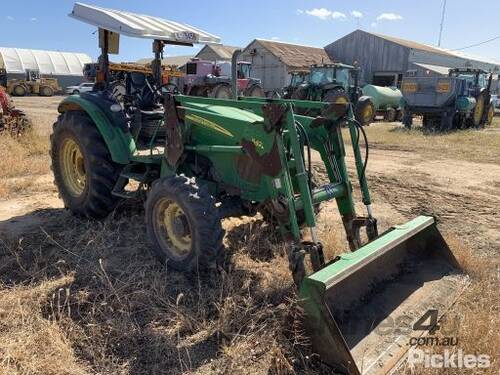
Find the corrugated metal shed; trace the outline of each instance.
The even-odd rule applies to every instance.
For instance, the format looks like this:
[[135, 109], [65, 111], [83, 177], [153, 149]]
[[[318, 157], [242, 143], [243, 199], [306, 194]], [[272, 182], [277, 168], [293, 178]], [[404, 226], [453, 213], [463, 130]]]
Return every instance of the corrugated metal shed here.
[[234, 51], [241, 48], [239, 47], [224, 45], [210, 44], [212, 45], [205, 45], [199, 52], [195, 57], [202, 60], [217, 61], [222, 60], [227, 61], [231, 60]]
[[73, 10], [70, 16], [83, 22], [120, 34], [138, 38], [156, 39], [166, 41], [182, 43], [220, 43], [220, 38], [214, 35], [190, 25], [151, 16], [104, 8], [81, 3], [75, 3]]
[[[432, 71], [432, 75], [447, 74], [449, 67], [470, 67], [483, 69], [489, 71], [496, 72], [500, 71], [500, 62], [493, 59], [482, 58], [466, 54], [459, 51], [453, 51], [395, 37], [372, 33], [361, 30], [357, 30], [324, 47], [330, 57], [348, 64], [358, 63], [362, 73], [362, 83], [373, 83], [381, 85], [393, 85], [399, 83], [408, 70], [416, 70], [419, 74], [428, 70]], [[415, 64], [422, 64], [441, 68], [428, 69]], [[439, 69], [444, 73], [439, 73]]]
[[0, 66], [4, 67], [8, 74], [25, 74], [25, 70], [37, 70], [43, 75], [50, 75], [59, 76], [57, 75], [83, 76], [82, 70], [84, 64], [92, 62], [90, 56], [82, 53], [76, 53], [38, 50], [0, 47]]
[[[255, 39], [255, 42], [257, 42], [272, 53], [290, 69], [308, 69], [312, 64], [328, 63], [332, 62], [323, 48], [294, 44], [278, 41], [274, 41], [262, 39]], [[247, 51], [248, 47], [244, 49]]]

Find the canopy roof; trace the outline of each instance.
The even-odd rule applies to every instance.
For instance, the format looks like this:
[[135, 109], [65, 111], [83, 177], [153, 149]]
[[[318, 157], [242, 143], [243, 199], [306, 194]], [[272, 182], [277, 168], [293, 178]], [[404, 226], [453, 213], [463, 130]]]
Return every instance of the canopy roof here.
[[66, 75], [83, 76], [83, 65], [92, 62], [91, 58], [87, 54], [51, 51], [11, 48], [0, 47], [0, 67], [4, 67], [8, 73], [25, 73], [26, 70], [37, 70], [43, 75]]
[[192, 44], [193, 43], [220, 43], [220, 38], [204, 31], [189, 25], [167, 20], [161, 18], [98, 7], [81, 3], [75, 3], [73, 10], [70, 16], [83, 22], [120, 34], [132, 37], [163, 40], [168, 42]]

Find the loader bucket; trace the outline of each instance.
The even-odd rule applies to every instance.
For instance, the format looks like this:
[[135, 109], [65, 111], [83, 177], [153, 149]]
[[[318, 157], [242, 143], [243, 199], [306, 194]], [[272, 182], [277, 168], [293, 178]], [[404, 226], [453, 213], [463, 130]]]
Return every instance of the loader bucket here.
[[469, 283], [469, 278], [462, 271], [436, 226], [434, 218], [421, 216], [403, 225], [394, 227], [366, 245], [352, 253], [344, 254], [319, 271], [305, 278], [301, 286], [300, 293], [306, 317], [305, 324], [311, 339], [312, 348], [322, 361], [343, 374], [386, 374], [401, 360], [410, 347], [410, 341], [429, 332], [413, 325], [430, 310], [437, 310], [438, 319], [449, 309]]

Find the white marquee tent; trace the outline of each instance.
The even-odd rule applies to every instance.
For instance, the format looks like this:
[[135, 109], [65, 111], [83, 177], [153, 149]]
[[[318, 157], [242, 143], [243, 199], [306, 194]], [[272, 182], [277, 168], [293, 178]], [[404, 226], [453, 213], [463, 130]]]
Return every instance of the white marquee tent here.
[[61, 76], [82, 76], [83, 65], [92, 62], [91, 58], [87, 54], [51, 51], [11, 48], [0, 47], [0, 67], [4, 67], [8, 74], [24, 74], [27, 69], [32, 70], [38, 70], [42, 75]]

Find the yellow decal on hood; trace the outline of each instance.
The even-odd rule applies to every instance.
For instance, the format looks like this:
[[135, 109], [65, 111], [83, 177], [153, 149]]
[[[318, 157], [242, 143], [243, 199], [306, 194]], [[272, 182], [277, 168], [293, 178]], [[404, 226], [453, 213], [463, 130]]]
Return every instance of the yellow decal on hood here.
[[197, 115], [193, 114], [187, 114], [185, 117], [186, 119], [191, 121], [198, 125], [204, 126], [230, 137], [234, 137], [234, 135], [226, 129], [219, 125], [207, 119]]

